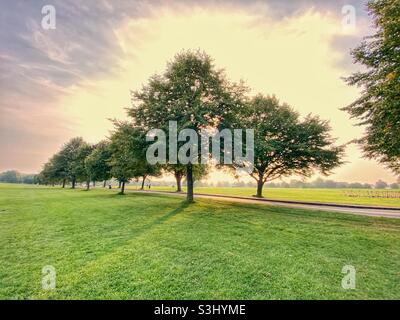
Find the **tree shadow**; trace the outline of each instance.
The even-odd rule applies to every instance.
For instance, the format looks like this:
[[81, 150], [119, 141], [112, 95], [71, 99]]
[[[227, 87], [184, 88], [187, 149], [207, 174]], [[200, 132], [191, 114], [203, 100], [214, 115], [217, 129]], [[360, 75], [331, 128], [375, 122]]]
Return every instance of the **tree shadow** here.
[[[67, 275], [64, 275], [68, 278], [70, 274], [78, 274], [81, 276], [76, 279], [78, 279], [88, 271], [86, 270], [93, 270], [89, 267], [97, 264], [102, 265], [106, 261], [108, 265], [112, 264], [113, 262], [117, 263], [124, 255], [127, 251], [126, 249], [129, 247], [141, 236], [155, 228], [163, 224], [167, 221], [185, 210], [189, 205], [183, 200], [176, 208], [170, 211], [149, 223], [142, 226], [133, 231], [129, 239], [127, 239], [118, 245], [110, 249], [98, 254], [94, 259], [88, 261], [82, 265], [81, 265], [79, 269], [71, 272]], [[77, 284], [80, 281], [76, 280], [71, 285]]]
[[178, 207], [171, 211], [156, 219], [151, 223], [148, 225], [146, 225], [150, 228], [162, 224], [171, 218], [180, 213], [184, 211], [184, 209], [188, 207], [189, 205], [186, 201], [182, 201], [179, 205]]

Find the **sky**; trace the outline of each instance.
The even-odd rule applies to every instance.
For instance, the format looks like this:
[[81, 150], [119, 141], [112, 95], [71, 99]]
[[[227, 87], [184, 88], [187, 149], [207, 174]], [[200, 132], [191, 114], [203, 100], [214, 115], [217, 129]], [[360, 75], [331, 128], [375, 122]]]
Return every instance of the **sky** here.
[[[312, 113], [330, 121], [333, 136], [338, 138], [337, 144], [346, 143], [362, 135], [363, 130], [340, 109], [355, 100], [359, 94], [359, 89], [347, 86], [342, 78], [363, 67], [352, 64], [350, 52], [364, 37], [373, 32], [371, 20], [365, 9], [365, 1], [283, 0], [244, 1], [123, 1], [89, 0], [81, 4], [79, 0], [41, 1], [8, 1], [0, 0], [0, 171], [15, 169], [25, 173], [38, 172], [43, 164], [61, 145], [74, 136], [81, 136], [92, 144], [107, 137], [112, 129], [111, 119], [126, 119], [126, 108], [130, 106], [130, 90], [138, 90], [153, 74], [163, 72], [167, 63], [181, 50], [200, 49], [212, 56], [217, 67], [224, 68], [228, 78], [234, 81], [243, 80], [252, 89], [252, 93], [274, 94], [283, 102], [288, 103], [303, 115]], [[397, 180], [390, 172], [372, 160], [366, 160], [357, 146], [351, 144], [346, 150], [346, 164], [335, 170], [329, 179], [372, 183], [380, 179], [390, 182]], [[55, 29], [43, 29], [42, 24], [43, 15], [42, 7], [51, 4], [55, 9]], [[351, 24], [347, 9], [350, 4], [355, 10], [355, 24]], [[215, 180], [229, 180], [224, 173], [214, 172], [210, 177]]]

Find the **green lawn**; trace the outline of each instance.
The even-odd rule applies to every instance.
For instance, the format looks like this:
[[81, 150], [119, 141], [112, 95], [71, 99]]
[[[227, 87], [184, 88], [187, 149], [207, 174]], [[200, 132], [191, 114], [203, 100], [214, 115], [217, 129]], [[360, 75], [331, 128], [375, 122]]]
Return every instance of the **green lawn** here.
[[[307, 201], [327, 203], [354, 204], [382, 206], [396, 207], [400, 207], [400, 198], [374, 198], [366, 196], [368, 192], [374, 193], [375, 192], [381, 193], [386, 192], [396, 192], [400, 193], [400, 190], [381, 190], [377, 191], [371, 190], [360, 190], [338, 189], [307, 189], [285, 188], [265, 188], [263, 195], [265, 198], [281, 200], [290, 200]], [[250, 188], [228, 187], [224, 188], [216, 187], [196, 187], [195, 192], [199, 193], [228, 195], [252, 197], [256, 192], [255, 188]], [[152, 187], [153, 190], [168, 191], [175, 191], [174, 187]], [[346, 196], [346, 192], [352, 192], [353, 194], [360, 195], [359, 197], [354, 197]], [[136, 189], [138, 187], [130, 186], [127, 188]]]
[[[159, 299], [295, 299], [400, 298], [400, 220], [357, 216], [343, 214], [200, 200], [188, 207], [177, 197], [130, 193], [125, 196], [116, 195], [116, 190], [65, 190], [53, 188], [0, 185], [0, 298], [7, 299], [67, 298], [90, 299]], [[57, 273], [57, 288], [53, 291], [41, 290], [42, 267], [46, 265], [55, 266]], [[356, 290], [341, 289], [342, 270], [343, 265], [352, 265], [357, 269]]]

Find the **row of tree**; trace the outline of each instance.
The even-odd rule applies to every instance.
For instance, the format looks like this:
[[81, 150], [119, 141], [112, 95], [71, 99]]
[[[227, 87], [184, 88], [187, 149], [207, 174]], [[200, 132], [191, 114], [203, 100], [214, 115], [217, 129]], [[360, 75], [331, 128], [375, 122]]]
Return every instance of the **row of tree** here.
[[[182, 178], [186, 176], [188, 201], [193, 201], [193, 187], [195, 179], [207, 172], [207, 166], [201, 165], [172, 163], [150, 166], [144, 156], [147, 146], [144, 136], [151, 129], [156, 128], [168, 132], [169, 121], [177, 121], [178, 130], [193, 129], [198, 133], [203, 130], [231, 128], [253, 128], [255, 133], [254, 168], [250, 174], [257, 183], [257, 196], [261, 197], [264, 184], [292, 174], [308, 176], [316, 170], [326, 174], [342, 163], [343, 146], [335, 146], [331, 136], [329, 123], [309, 114], [304, 119], [288, 105], [280, 103], [276, 98], [259, 95], [249, 97], [247, 87], [242, 83], [228, 81], [223, 70], [217, 69], [208, 55], [200, 51], [179, 53], [168, 65], [164, 73], [151, 77], [141, 90], [132, 93], [132, 106], [128, 110], [129, 122], [115, 122], [116, 129], [110, 139], [92, 147], [78, 138], [72, 140], [46, 164], [42, 173], [44, 177], [53, 171], [56, 176], [61, 177], [64, 185], [68, 178], [74, 187], [77, 180], [86, 180], [88, 188], [91, 180], [113, 176], [122, 182], [122, 192], [126, 181], [149, 175], [160, 175], [163, 169], [174, 173], [179, 190]], [[366, 125], [365, 137], [357, 141], [362, 146], [366, 156], [380, 161], [396, 173], [400, 173], [400, 136], [398, 132], [400, 109], [400, 5], [398, 0], [377, 0], [368, 2], [368, 9], [374, 20], [377, 31], [353, 51], [354, 61], [364, 65], [364, 70], [354, 74], [347, 79], [348, 84], [362, 87], [362, 96], [345, 109], [353, 117], [361, 120], [360, 124]], [[243, 165], [235, 163], [224, 167], [233, 170]], [[99, 162], [102, 155], [109, 160]]]
[[[303, 118], [287, 104], [281, 103], [274, 97], [259, 95], [250, 97], [248, 88], [242, 83], [228, 81], [223, 70], [217, 69], [208, 55], [200, 51], [179, 53], [168, 65], [165, 72], [151, 77], [141, 90], [132, 93], [132, 106], [128, 108], [129, 122], [115, 122], [115, 131], [109, 139], [94, 146], [87, 144], [80, 138], [71, 139], [45, 166], [40, 177], [45, 181], [71, 181], [74, 188], [76, 181], [86, 181], [88, 189], [91, 180], [105, 180], [113, 176], [121, 182], [122, 192], [127, 181], [152, 175], [157, 176], [166, 171], [174, 173], [179, 191], [182, 179], [186, 176], [187, 188], [187, 200], [192, 202], [194, 181], [206, 173], [209, 167], [203, 165], [172, 163], [150, 166], [144, 157], [147, 147], [144, 134], [154, 127], [168, 132], [168, 121], [177, 121], [178, 131], [190, 128], [198, 133], [203, 130], [231, 128], [253, 128], [255, 133], [254, 169], [250, 174], [257, 184], [257, 196], [261, 197], [264, 184], [291, 175], [308, 176], [317, 170], [328, 175], [332, 169], [342, 164], [343, 146], [335, 146], [328, 123], [315, 116], [309, 115]], [[373, 16], [377, 32], [362, 43], [353, 53], [355, 61], [365, 66], [364, 71], [356, 73], [347, 79], [349, 84], [361, 86], [363, 95], [359, 99], [345, 109], [353, 117], [361, 120], [360, 124], [367, 126], [365, 136], [359, 140], [367, 157], [377, 159], [397, 173], [400, 173], [400, 137], [398, 130], [400, 111], [400, 5], [398, 0], [376, 0], [368, 2], [369, 13]], [[235, 163], [224, 168], [233, 170], [242, 165]]]
[[[132, 107], [127, 110], [131, 121], [125, 122], [114, 121], [115, 130], [107, 141], [103, 141], [96, 145], [90, 145], [81, 138], [74, 138], [63, 146], [62, 150], [53, 156], [45, 166], [40, 175], [43, 181], [62, 181], [63, 187], [68, 180], [74, 188], [77, 181], [85, 181], [89, 190], [91, 181], [106, 180], [113, 177], [120, 181], [122, 194], [126, 182], [132, 179], [140, 179], [144, 182], [147, 176], [160, 176], [164, 171], [173, 173], [176, 179], [178, 192], [180, 191], [182, 178], [186, 177], [187, 189], [187, 201], [192, 202], [194, 181], [205, 175], [209, 169], [209, 165], [173, 163], [150, 165], [146, 158], [146, 151], [149, 145], [145, 138], [146, 133], [153, 128], [161, 129], [165, 132], [168, 140], [175, 137], [169, 137], [169, 121], [177, 121], [178, 131], [185, 129], [192, 129], [198, 133], [203, 130], [218, 129], [254, 129], [254, 168], [250, 175], [257, 183], [257, 196], [262, 197], [263, 184], [292, 174], [310, 176], [316, 169], [327, 175], [331, 170], [342, 163], [343, 146], [335, 146], [331, 136], [329, 124], [315, 116], [309, 115], [303, 118], [287, 104], [281, 103], [275, 97], [259, 95], [253, 97], [247, 96], [248, 88], [242, 83], [233, 83], [226, 78], [224, 71], [216, 68], [210, 56], [200, 51], [185, 51], [175, 56], [163, 74], [153, 76], [141, 90], [132, 93]], [[244, 164], [234, 163], [223, 167], [233, 172]], [[225, 141], [223, 142], [220, 157], [222, 162]], [[177, 143], [179, 149], [186, 141]], [[200, 149], [198, 159], [200, 164]]]

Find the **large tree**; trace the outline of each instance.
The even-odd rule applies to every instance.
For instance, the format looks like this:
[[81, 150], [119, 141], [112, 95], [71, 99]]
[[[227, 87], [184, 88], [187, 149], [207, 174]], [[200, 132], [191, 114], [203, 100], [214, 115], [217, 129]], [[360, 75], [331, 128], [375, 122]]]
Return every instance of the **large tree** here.
[[[197, 133], [201, 130], [212, 127], [217, 127], [232, 116], [240, 106], [240, 99], [245, 91], [243, 86], [230, 83], [226, 78], [223, 71], [216, 69], [210, 56], [201, 51], [186, 51], [176, 55], [172, 61], [168, 63], [166, 71], [161, 75], [154, 75], [141, 90], [133, 93], [132, 106], [128, 113], [133, 119], [136, 125], [140, 126], [146, 130], [155, 129], [162, 129], [168, 134], [168, 121], [176, 121], [178, 133], [184, 129], [194, 129]], [[185, 166], [187, 185], [187, 202], [193, 202], [193, 185], [194, 181], [193, 166], [197, 159], [186, 164], [168, 162], [172, 165], [176, 164]]]
[[357, 141], [362, 146], [366, 156], [378, 160], [400, 175], [400, 136], [399, 132], [400, 118], [400, 0], [375, 0], [367, 2], [369, 13], [373, 17], [376, 30], [375, 34], [364, 39], [360, 46], [352, 51], [354, 61], [363, 65], [365, 70], [355, 73], [346, 80], [351, 85], [356, 85], [362, 88], [362, 96], [345, 109], [352, 117], [360, 120], [359, 124], [366, 126], [365, 135]]
[[279, 103], [278, 98], [258, 95], [249, 102], [245, 116], [240, 119], [244, 126], [254, 128], [254, 168], [250, 175], [257, 181], [257, 197], [262, 197], [262, 191], [265, 183], [290, 175], [310, 176], [316, 169], [327, 175], [330, 170], [341, 164], [341, 158], [344, 148], [333, 145], [334, 141], [329, 134], [330, 128], [328, 123], [308, 114], [304, 119], [288, 105]]

